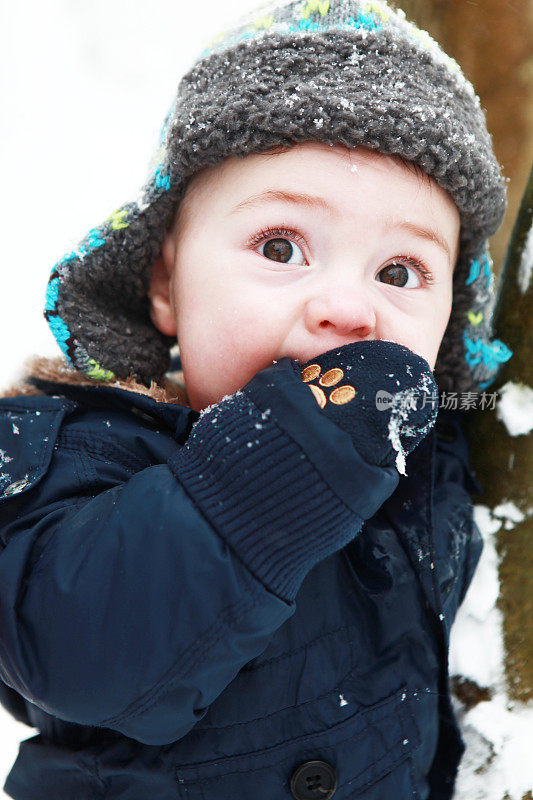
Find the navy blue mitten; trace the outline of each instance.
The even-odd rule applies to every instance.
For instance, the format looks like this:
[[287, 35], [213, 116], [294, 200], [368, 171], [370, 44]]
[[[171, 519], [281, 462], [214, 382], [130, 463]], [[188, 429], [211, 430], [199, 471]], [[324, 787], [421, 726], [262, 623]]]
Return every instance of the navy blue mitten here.
[[328, 417], [351, 436], [355, 447], [366, 462], [381, 466], [396, 466], [399, 472], [405, 474], [405, 456], [413, 450], [434, 425], [437, 414], [437, 387], [428, 363], [420, 356], [403, 346], [390, 341], [374, 340], [352, 343], [329, 351], [300, 366], [302, 379], [313, 393], [320, 407]]

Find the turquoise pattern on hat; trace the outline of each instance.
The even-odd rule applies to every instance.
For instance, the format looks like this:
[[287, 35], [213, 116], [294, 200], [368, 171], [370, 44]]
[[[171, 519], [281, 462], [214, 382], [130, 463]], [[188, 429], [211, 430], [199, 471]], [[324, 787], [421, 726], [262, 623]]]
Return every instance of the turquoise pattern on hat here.
[[491, 262], [486, 252], [478, 259], [473, 259], [471, 263], [469, 275], [466, 281], [466, 285], [472, 284], [482, 273], [489, 285], [491, 278]]
[[60, 348], [69, 361], [71, 360], [69, 354], [68, 341], [71, 337], [71, 333], [64, 321], [59, 315], [51, 315], [47, 317], [50, 328]]
[[472, 287], [474, 294], [473, 302], [467, 313], [467, 324], [463, 333], [464, 357], [474, 376], [480, 389], [484, 389], [492, 384], [501, 365], [507, 362], [514, 354], [502, 340], [490, 338], [490, 319], [494, 302], [494, 288], [493, 265], [489, 253], [488, 244], [486, 241], [481, 251], [470, 263], [469, 273], [464, 283]]

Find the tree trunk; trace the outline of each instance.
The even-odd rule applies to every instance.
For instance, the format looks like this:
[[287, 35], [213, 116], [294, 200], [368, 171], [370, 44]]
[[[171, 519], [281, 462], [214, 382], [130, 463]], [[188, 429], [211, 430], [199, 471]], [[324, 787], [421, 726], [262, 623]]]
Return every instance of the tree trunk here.
[[[502, 527], [498, 535], [501, 585], [500, 606], [504, 614], [504, 631], [507, 681], [510, 697], [524, 701], [533, 698], [533, 527], [531, 488], [533, 484], [533, 435], [510, 436], [503, 422], [499, 421], [494, 411], [476, 411], [470, 416], [468, 430], [472, 453], [472, 464], [484, 491], [479, 501], [492, 508], [505, 501], [513, 501], [525, 518], [509, 531]], [[533, 284], [531, 272], [524, 268], [523, 251], [533, 223], [533, 173], [532, 169], [513, 232], [501, 275], [493, 319], [495, 336], [505, 342], [513, 352], [512, 358], [503, 365], [497, 379], [489, 390], [494, 391], [508, 382], [533, 387]], [[530, 252], [529, 268], [533, 257]]]

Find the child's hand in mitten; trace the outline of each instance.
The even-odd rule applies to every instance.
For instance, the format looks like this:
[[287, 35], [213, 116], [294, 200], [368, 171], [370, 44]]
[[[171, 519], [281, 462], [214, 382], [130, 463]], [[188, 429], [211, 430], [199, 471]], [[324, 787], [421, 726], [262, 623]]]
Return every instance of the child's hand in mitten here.
[[357, 450], [366, 461], [380, 466], [396, 464], [399, 471], [404, 474], [405, 455], [411, 452], [434, 425], [437, 414], [436, 385], [428, 364], [423, 358], [401, 345], [389, 341], [375, 340], [352, 343], [327, 352], [301, 366], [301, 378], [309, 387], [322, 410], [329, 418], [350, 435]]

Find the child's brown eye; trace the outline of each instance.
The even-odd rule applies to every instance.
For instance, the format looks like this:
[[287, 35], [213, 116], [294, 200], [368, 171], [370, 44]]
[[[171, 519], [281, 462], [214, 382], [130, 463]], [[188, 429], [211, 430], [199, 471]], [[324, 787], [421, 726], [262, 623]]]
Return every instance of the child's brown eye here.
[[[286, 264], [293, 263], [303, 264], [305, 259], [300, 249], [297, 245], [286, 238], [272, 238], [265, 242], [260, 246], [259, 251], [263, 256], [271, 260]], [[295, 261], [291, 261], [294, 255], [301, 260]]]
[[400, 263], [394, 262], [380, 270], [378, 274], [380, 282], [399, 287], [415, 288], [421, 285], [420, 278], [415, 270]]
[[264, 256], [273, 260], [284, 262], [288, 262], [292, 256], [293, 248], [291, 243], [286, 239], [279, 238], [275, 239], [271, 239], [264, 244], [263, 254]]

